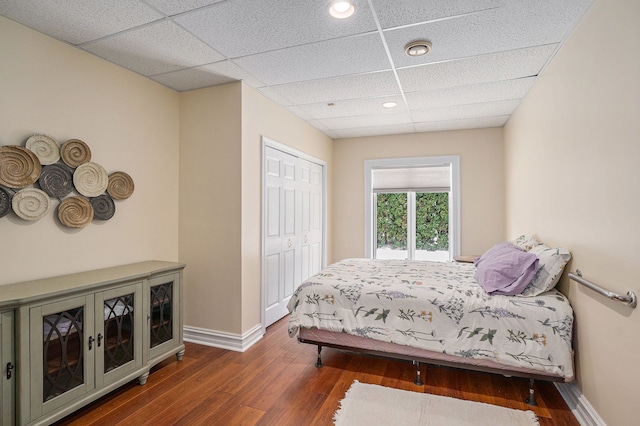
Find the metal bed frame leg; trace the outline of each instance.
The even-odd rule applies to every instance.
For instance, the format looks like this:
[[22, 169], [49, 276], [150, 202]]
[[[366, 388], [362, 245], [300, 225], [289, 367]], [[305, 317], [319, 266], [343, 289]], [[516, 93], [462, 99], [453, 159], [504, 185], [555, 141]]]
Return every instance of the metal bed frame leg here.
[[323, 366], [321, 358], [321, 354], [322, 346], [320, 345], [318, 345], [318, 351], [317, 356], [316, 367], [319, 368]]
[[535, 395], [534, 386], [534, 380], [535, 379], [531, 378], [529, 384], [529, 395], [525, 401], [528, 404], [532, 406], [538, 406]]
[[417, 361], [413, 361], [414, 366], [415, 364], [416, 370], [416, 377], [414, 381], [414, 384], [421, 386], [424, 384], [421, 378], [420, 363]]

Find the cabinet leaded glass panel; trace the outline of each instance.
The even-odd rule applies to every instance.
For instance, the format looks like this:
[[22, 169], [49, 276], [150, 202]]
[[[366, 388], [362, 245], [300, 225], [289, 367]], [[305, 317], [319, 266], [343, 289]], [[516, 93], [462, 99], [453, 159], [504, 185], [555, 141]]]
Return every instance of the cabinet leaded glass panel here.
[[43, 403], [84, 383], [83, 334], [84, 308], [80, 307], [43, 317]]
[[150, 287], [150, 347], [152, 348], [170, 340], [173, 338], [173, 281], [166, 283]]
[[98, 335], [98, 344], [99, 346], [104, 338], [104, 372], [106, 373], [127, 363], [134, 360], [134, 294], [129, 294], [104, 301], [104, 337]]

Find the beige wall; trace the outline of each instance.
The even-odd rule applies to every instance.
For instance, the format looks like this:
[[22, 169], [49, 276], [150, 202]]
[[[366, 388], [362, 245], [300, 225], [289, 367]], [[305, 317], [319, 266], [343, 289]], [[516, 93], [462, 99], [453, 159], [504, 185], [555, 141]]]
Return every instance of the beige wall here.
[[504, 165], [502, 129], [479, 129], [473, 130], [397, 135], [336, 140], [334, 147], [333, 225], [331, 237], [334, 262], [348, 257], [364, 257], [364, 161], [368, 159], [432, 156], [460, 155], [461, 203], [461, 254], [481, 254], [492, 245], [504, 239], [505, 235], [504, 218]]
[[[640, 2], [621, 0], [598, 0], [587, 13], [505, 128], [507, 172], [507, 202], [508, 236], [524, 233], [537, 234], [543, 241], [570, 248], [573, 258], [567, 270], [581, 269], [585, 278], [624, 295], [630, 289], [640, 294], [637, 254], [640, 250], [640, 199], [638, 195], [640, 147], [640, 57], [638, 53]], [[586, 398], [607, 425], [637, 425], [636, 407], [640, 401], [637, 385], [640, 381], [640, 312], [604, 298], [568, 279], [565, 273], [560, 288], [568, 295], [576, 314], [576, 356], [578, 384]]]
[[[261, 322], [261, 257], [262, 245], [261, 235], [262, 148], [262, 136], [264, 136], [326, 162], [328, 175], [331, 176], [332, 164], [333, 140], [327, 136], [286, 110], [247, 86], [243, 86], [242, 95], [242, 263], [242, 331], [244, 332]], [[330, 177], [327, 184], [327, 193], [331, 194], [332, 186]], [[327, 219], [327, 228], [331, 229], [330, 215]], [[328, 201], [327, 214], [332, 210]], [[327, 246], [328, 258], [331, 251]]]
[[92, 160], [102, 165], [108, 173], [119, 170], [127, 172], [134, 180], [135, 190], [131, 198], [116, 202], [116, 215], [109, 221], [92, 223], [80, 231], [67, 228], [57, 222], [57, 201], [53, 201], [51, 211], [37, 222], [24, 221], [12, 213], [0, 219], [0, 284], [4, 284], [151, 259], [178, 261], [178, 162], [179, 101], [177, 93], [145, 78], [0, 17], [0, 145], [23, 145], [27, 138], [36, 133], [46, 133], [62, 143], [71, 138], [81, 139], [88, 144], [92, 152]]
[[185, 325], [218, 332], [243, 334], [261, 323], [261, 247], [262, 135], [331, 163], [332, 140], [291, 113], [276, 105], [254, 90], [240, 83], [226, 85], [181, 93], [180, 172], [180, 260], [188, 264], [185, 274]]
[[265, 135], [331, 164], [333, 141], [325, 135], [256, 92], [238, 83], [179, 94], [152, 81], [0, 17], [0, 81], [2, 113], [0, 117], [0, 145], [22, 145], [31, 134], [46, 133], [63, 142], [71, 138], [80, 138], [90, 146], [94, 161], [103, 165], [108, 172], [119, 170], [128, 172], [135, 181], [135, 192], [129, 200], [117, 201], [115, 217], [105, 222], [95, 222], [81, 230], [72, 230], [59, 224], [55, 218], [56, 202], [47, 217], [35, 222], [23, 221], [12, 213], [0, 219], [0, 254], [2, 269], [0, 284], [4, 284], [151, 259], [182, 261], [188, 264], [185, 274], [185, 323], [190, 326], [232, 333], [243, 333], [260, 323], [261, 135]]
[[242, 306], [240, 282], [241, 274], [241, 157], [241, 83], [235, 83], [180, 93], [180, 215], [179, 226], [180, 234], [179, 255], [180, 261], [185, 262], [184, 317], [185, 325], [210, 330], [240, 332]]

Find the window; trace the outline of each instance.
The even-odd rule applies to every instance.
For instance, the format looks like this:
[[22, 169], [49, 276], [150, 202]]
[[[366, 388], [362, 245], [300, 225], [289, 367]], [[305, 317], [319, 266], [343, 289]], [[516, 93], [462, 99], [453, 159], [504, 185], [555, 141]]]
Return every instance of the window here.
[[365, 239], [365, 249], [367, 257], [385, 259], [409, 259], [447, 261], [459, 253], [459, 158], [455, 156], [369, 160], [365, 161], [365, 222], [366, 226]]

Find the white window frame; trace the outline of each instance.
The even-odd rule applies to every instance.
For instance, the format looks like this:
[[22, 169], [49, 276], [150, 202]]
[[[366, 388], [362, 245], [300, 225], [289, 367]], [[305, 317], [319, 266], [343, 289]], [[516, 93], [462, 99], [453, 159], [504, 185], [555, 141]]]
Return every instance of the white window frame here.
[[458, 155], [448, 156], [417, 157], [365, 160], [364, 175], [365, 186], [364, 190], [365, 198], [365, 257], [375, 258], [375, 234], [376, 196], [372, 189], [372, 171], [375, 169], [449, 165], [451, 169], [451, 191], [449, 211], [449, 251], [450, 259], [460, 254], [460, 160]]

